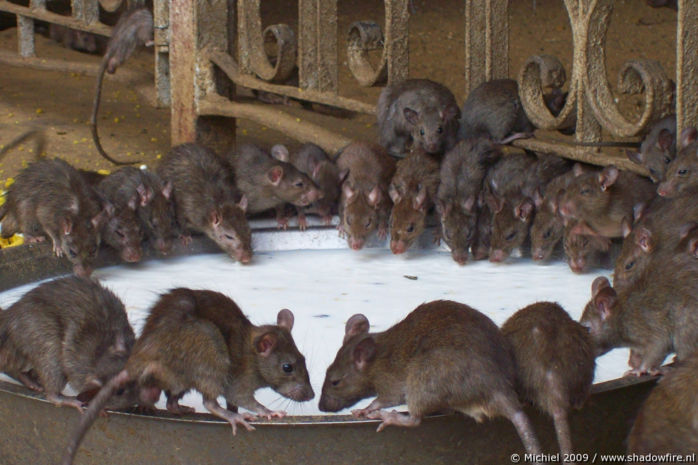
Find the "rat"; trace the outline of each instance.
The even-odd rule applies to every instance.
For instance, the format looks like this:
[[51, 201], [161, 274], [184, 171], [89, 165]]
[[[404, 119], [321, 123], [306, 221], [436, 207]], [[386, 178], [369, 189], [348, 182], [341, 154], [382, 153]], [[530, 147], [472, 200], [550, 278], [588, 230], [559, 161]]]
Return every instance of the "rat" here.
[[61, 395], [67, 383], [78, 393], [98, 389], [123, 368], [135, 340], [134, 333], [128, 321], [123, 304], [116, 295], [95, 281], [85, 278], [71, 276], [43, 283], [25, 294], [14, 304], [2, 313], [0, 328], [0, 370], [19, 380], [31, 389], [44, 392], [49, 401], [59, 406], [65, 405], [74, 407], [82, 411], [84, 404], [80, 398]]
[[193, 389], [202, 394], [205, 408], [214, 415], [230, 423], [235, 435], [238, 424], [250, 431], [255, 428], [247, 422], [256, 419], [255, 415], [235, 412], [221, 407], [216, 398], [223, 395], [230, 406], [235, 403], [268, 417], [283, 416], [283, 412], [271, 412], [254, 400], [254, 392], [260, 385], [272, 385], [282, 394], [298, 400], [309, 400], [314, 394], [309, 384], [303, 358], [297, 350], [290, 334], [293, 323], [293, 315], [287, 308], [279, 312], [276, 325], [253, 326], [244, 316], [234, 302], [220, 293], [179, 288], [161, 295], [147, 318], [141, 335], [136, 342], [124, 369], [108, 382], [93, 399], [71, 439], [61, 463], [70, 465], [82, 439], [109, 398], [120, 389], [129, 388], [136, 390], [139, 404], [150, 407], [158, 400], [162, 391], [168, 393], [168, 409], [178, 413], [187, 412], [177, 402], [185, 392]]
[[698, 389], [698, 351], [679, 364], [662, 378], [652, 390], [640, 409], [628, 437], [628, 454], [659, 454], [668, 453], [689, 456], [698, 450], [698, 405], [695, 401], [695, 394]]
[[622, 237], [624, 229], [631, 225], [638, 219], [641, 212], [655, 195], [653, 184], [647, 179], [636, 174], [621, 170], [610, 164], [602, 170], [579, 174], [561, 195], [559, 210], [563, 218], [577, 220], [574, 233], [596, 235], [612, 238]]
[[477, 230], [471, 247], [474, 260], [481, 260], [488, 259], [489, 257], [491, 245], [492, 223], [492, 213], [487, 204], [479, 199], [478, 203]]
[[468, 258], [468, 252], [475, 239], [478, 213], [478, 200], [481, 190], [482, 183], [487, 171], [502, 155], [497, 145], [487, 138], [462, 139], [450, 150], [446, 153], [441, 163], [440, 172], [440, 181], [437, 192], [436, 207], [440, 221], [440, 235], [451, 249], [453, 260], [462, 265], [466, 263]]
[[440, 170], [440, 161], [419, 147], [414, 147], [405, 158], [397, 162], [395, 173], [389, 186], [389, 194], [393, 204], [389, 219], [390, 231], [390, 249], [395, 254], [404, 253], [424, 231], [426, 216], [434, 202], [439, 184]]
[[572, 408], [580, 409], [589, 396], [595, 369], [595, 355], [591, 339], [586, 328], [579, 323], [571, 319], [569, 315], [559, 304], [550, 302], [537, 302], [518, 311], [507, 320], [500, 329], [512, 347], [517, 373], [517, 390], [522, 398], [534, 404], [553, 418], [558, 442], [562, 454], [569, 457], [573, 452], [568, 416]]
[[534, 127], [524, 112], [519, 95], [517, 82], [512, 79], [498, 79], [484, 82], [471, 91], [463, 105], [461, 115], [460, 137], [486, 136], [498, 141], [513, 134], [531, 134]]
[[[179, 288], [170, 291], [167, 298], [176, 303], [177, 311], [189, 312], [214, 324], [220, 331], [227, 345], [231, 363], [229, 380], [225, 388], [225, 396], [229, 408], [239, 406], [269, 418], [285, 416], [285, 412], [273, 412], [255, 400], [254, 394], [257, 389], [264, 387], [270, 387], [286, 397], [298, 401], [310, 400], [314, 395], [309, 379], [304, 356], [298, 351], [291, 335], [294, 319], [293, 313], [286, 308], [278, 313], [277, 325], [254, 326], [244, 315], [242, 311], [233, 300], [223, 294], [214, 291]], [[149, 331], [162, 320], [173, 316], [173, 308], [161, 305], [155, 307], [148, 318], [144, 331]], [[180, 397], [174, 393], [168, 393], [167, 409], [174, 413], [181, 412], [182, 407], [177, 403]]]
[[17, 175], [14, 183], [9, 187], [5, 204], [0, 207], [0, 220], [2, 220], [2, 237], [10, 237], [16, 233], [23, 233], [27, 242], [42, 242], [47, 235], [52, 241], [54, 253], [59, 257], [65, 255], [73, 263], [74, 271], [77, 275], [88, 276], [91, 272], [91, 265], [97, 254], [100, 241], [99, 231], [109, 216], [110, 210], [106, 204], [103, 209], [97, 194], [84, 180], [78, 171], [66, 162], [59, 159], [41, 159], [32, 163]]
[[698, 302], [696, 293], [695, 270], [683, 270], [670, 260], [661, 266], [657, 266], [653, 273], [645, 274], [630, 287], [616, 291], [605, 277], [598, 277], [592, 284], [592, 296], [583, 313], [580, 322], [588, 327], [596, 348], [596, 355], [600, 356], [616, 347], [628, 347], [634, 355], [631, 359], [632, 369], [625, 375], [658, 374], [665, 372], [660, 367], [666, 356], [674, 351], [680, 361], [698, 349], [698, 314], [694, 311]]
[[676, 134], [677, 130], [676, 115], [672, 114], [661, 119], [654, 123], [641, 143], [639, 151], [626, 151], [627, 156], [632, 162], [645, 167], [648, 171], [651, 179], [654, 183], [658, 183], [664, 180], [668, 164], [676, 157]]
[[395, 171], [396, 162], [381, 145], [364, 142], [353, 142], [341, 150], [336, 159], [341, 181], [341, 191], [339, 207], [340, 222], [338, 228], [341, 237], [346, 235], [349, 247], [354, 250], [360, 250], [364, 245], [367, 238], [376, 230], [381, 240], [386, 238], [391, 205], [390, 199], [388, 195], [388, 188]]
[[646, 0], [647, 4], [654, 8], [666, 7], [678, 11], [678, 0]]
[[164, 255], [168, 254], [172, 246], [172, 239], [175, 235], [175, 213], [172, 198], [173, 182], [163, 182], [161, 178], [153, 172], [130, 166], [120, 168], [109, 175], [99, 183], [99, 189], [105, 197], [109, 199], [116, 209], [129, 209], [135, 211], [138, 222], [143, 230], [158, 252]]
[[668, 165], [664, 182], [660, 183], [657, 189], [657, 193], [661, 196], [668, 198], [673, 197], [685, 190], [698, 186], [698, 129], [691, 127], [683, 130], [680, 137], [680, 148], [675, 159]]
[[402, 157], [409, 147], [420, 147], [430, 154], [441, 155], [457, 143], [458, 123], [461, 114], [453, 93], [442, 84], [426, 79], [409, 79], [399, 83], [387, 86], [382, 90], [378, 100], [376, 113], [380, 136], [380, 144], [386, 148], [388, 152], [398, 157]]
[[322, 148], [312, 143], [305, 143], [297, 151], [289, 153], [285, 146], [274, 146], [271, 151], [274, 157], [291, 164], [300, 171], [309, 176], [316, 185], [321, 193], [320, 197], [307, 207], [297, 207], [298, 219], [300, 229], [304, 230], [308, 227], [305, 218], [306, 213], [316, 214], [322, 217], [326, 225], [330, 224], [332, 216], [336, 211], [340, 190], [339, 170], [336, 165]]
[[[479, 422], [487, 418], [503, 416], [512, 421], [528, 453], [540, 453], [540, 446], [527, 416], [523, 411], [514, 389], [516, 375], [514, 362], [509, 345], [497, 326], [484, 314], [466, 305], [452, 301], [438, 300], [420, 305], [401, 321], [383, 332], [369, 333], [369, 321], [363, 314], [356, 314], [347, 321], [344, 339], [333, 363], [328, 367], [319, 404], [320, 410], [334, 412], [351, 406], [363, 398], [378, 396], [367, 408], [351, 412], [354, 416], [382, 420], [378, 432], [390, 425], [412, 427], [418, 426], [425, 415], [447, 407], [472, 417]], [[387, 411], [382, 408], [400, 405], [407, 402], [408, 414]]]
[[569, 226], [565, 228], [563, 245], [568, 264], [572, 271], [579, 274], [584, 273], [595, 267], [601, 266], [605, 267], [609, 265], [610, 261], [610, 252], [612, 243], [610, 239], [600, 236], [575, 233], [574, 230], [575, 222]]
[[154, 30], [152, 13], [147, 8], [138, 8], [124, 12], [114, 27], [106, 47], [106, 51], [102, 59], [97, 75], [97, 81], [90, 123], [94, 143], [100, 155], [112, 163], [118, 165], [122, 165], [134, 163], [139, 163], [139, 161], [127, 162], [118, 161], [108, 155], [102, 147], [97, 128], [97, 117], [101, 98], [102, 86], [105, 73], [113, 74], [134, 52], [138, 46], [152, 46], [154, 42], [153, 36]]
[[251, 233], [246, 217], [248, 201], [246, 196], [239, 193], [235, 186], [232, 168], [227, 162], [210, 149], [200, 145], [190, 143], [176, 146], [164, 157], [158, 169], [161, 177], [166, 183], [171, 181], [177, 221], [184, 231], [184, 238], [187, 242], [187, 232], [192, 231], [202, 232], [230, 256], [245, 265], [252, 260]]
[[559, 204], [560, 192], [567, 188], [575, 177], [574, 171], [582, 169], [582, 165], [576, 164], [573, 169], [556, 177], [546, 184], [544, 188], [535, 190], [533, 196], [536, 212], [530, 228], [531, 253], [533, 260], [540, 262], [548, 260], [552, 255], [556, 247], [564, 235], [564, 224], [559, 212]]
[[104, 46], [102, 38], [94, 34], [87, 32], [68, 28], [68, 27], [52, 23], [49, 23], [48, 30], [50, 38], [68, 48], [78, 51], [92, 54], [99, 53]]
[[282, 158], [287, 158], [288, 150], [282, 145], [273, 146], [274, 155], [269, 153], [257, 146], [250, 144], [245, 144], [228, 153], [228, 159], [234, 169], [237, 186], [247, 199], [248, 203], [247, 213], [258, 213], [272, 208], [276, 209], [278, 226], [286, 229], [289, 220], [285, 217], [285, 204], [290, 203], [299, 207], [305, 207], [322, 197], [321, 192], [310, 178], [289, 163], [274, 158], [273, 155]]

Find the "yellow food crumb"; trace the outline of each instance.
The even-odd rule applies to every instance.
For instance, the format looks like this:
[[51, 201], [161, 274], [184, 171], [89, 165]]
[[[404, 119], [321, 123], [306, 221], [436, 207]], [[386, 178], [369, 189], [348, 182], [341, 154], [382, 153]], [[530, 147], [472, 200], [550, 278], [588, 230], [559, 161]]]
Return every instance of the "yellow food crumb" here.
[[81, 141], [81, 142], [85, 143], [83, 142], [87, 142], [88, 139], [86, 138], [82, 138]]
[[243, 129], [242, 132], [243, 135], [247, 135], [247, 130], [245, 129]]
[[25, 242], [24, 241], [23, 237], [16, 234], [11, 237], [6, 239], [1, 237], [0, 238], [0, 248], [4, 248], [9, 247], [21, 245]]
[[300, 122], [302, 120], [300, 118], [296, 118], [296, 122]]
[[151, 138], [151, 142], [157, 142], [158, 140], [157, 138], [153, 137]]
[[78, 140], [74, 140], [73, 143], [75, 145], [79, 143], [79, 141]]
[[10, 177], [11, 178], [7, 178], [5, 182], [5, 188], [9, 188], [14, 182], [14, 178]]
[[40, 108], [39, 108], [37, 109], [36, 110], [36, 114], [40, 114], [44, 112], [44, 110]]
[[156, 159], [160, 159], [162, 158], [162, 154], [158, 153], [156, 156]]
[[103, 169], [99, 169], [98, 171], [97, 169], [97, 173], [101, 175], [109, 175], [111, 173], [110, 170]]
[[119, 123], [119, 118], [117, 117], [114, 118], [114, 123]]

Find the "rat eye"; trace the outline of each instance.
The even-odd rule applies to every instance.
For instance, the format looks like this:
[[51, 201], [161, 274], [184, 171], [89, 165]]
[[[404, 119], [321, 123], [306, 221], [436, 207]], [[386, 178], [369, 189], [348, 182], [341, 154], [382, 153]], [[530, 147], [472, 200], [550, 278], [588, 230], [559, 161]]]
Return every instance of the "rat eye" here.
[[443, 129], [440, 125], [437, 129], [437, 133], [440, 134], [443, 132]]
[[589, 188], [585, 188], [581, 190], [580, 194], [583, 195], [589, 195], [591, 193], [591, 189]]
[[635, 261], [630, 261], [630, 262], [626, 264], [625, 269], [627, 271], [631, 270], [634, 267]]
[[514, 238], [517, 234], [517, 232], [515, 231], [513, 231], [505, 237], [506, 242], [507, 241], [510, 241], [514, 239]]
[[77, 257], [77, 252], [73, 249], [72, 248], [68, 250], [68, 253], [71, 258], [73, 258]]
[[667, 157], [664, 158], [665, 164], [669, 164], [671, 162], [671, 158]]
[[293, 185], [298, 188], [302, 188], [304, 185], [305, 184], [301, 181], [298, 181]]
[[552, 233], [552, 231], [553, 230], [549, 229], [543, 234], [543, 238], [545, 239], [549, 239]]
[[293, 371], [293, 367], [292, 365], [288, 363], [284, 363], [282, 366], [282, 370], [286, 373], [290, 373]]
[[371, 226], [372, 222], [372, 220], [373, 219], [369, 218], [366, 220], [365, 227], [367, 229]]
[[688, 172], [688, 170], [686, 169], [682, 169], [678, 171], [678, 175], [683, 176], [685, 176]]
[[423, 136], [425, 135], [425, 132], [423, 128], [421, 129], [420, 130], [420, 135]]
[[115, 231], [118, 236], [123, 239], [125, 236], [123, 232], [120, 230], [118, 229]]
[[414, 227], [415, 229], [414, 223], [411, 223], [406, 230], [409, 234], [410, 233], [414, 232]]
[[331, 385], [335, 387], [338, 386], [341, 380], [342, 379], [336, 379], [338, 380], [333, 380], [331, 381]]

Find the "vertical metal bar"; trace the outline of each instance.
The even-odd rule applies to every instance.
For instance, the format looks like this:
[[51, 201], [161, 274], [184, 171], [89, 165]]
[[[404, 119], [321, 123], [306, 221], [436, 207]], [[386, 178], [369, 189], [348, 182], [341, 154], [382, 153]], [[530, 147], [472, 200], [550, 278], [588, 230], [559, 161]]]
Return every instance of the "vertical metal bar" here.
[[34, 25], [34, 20], [28, 17], [17, 15], [18, 52], [23, 57], [32, 57], [36, 56], [35, 48]]
[[172, 145], [196, 141], [196, 122], [197, 118], [195, 97], [196, 33], [196, 3], [207, 0], [170, 0], [170, 45], [169, 50], [171, 90], [171, 139]]
[[165, 0], [155, 0], [153, 5], [154, 21], [154, 57], [155, 61], [154, 66], [154, 77], [156, 90], [157, 104], [160, 107], [166, 107], [170, 105], [171, 101], [170, 95], [169, 56], [169, 1]]
[[99, 13], [98, 0], [71, 0], [72, 17], [86, 24], [91, 24], [99, 20]]
[[299, 83], [301, 88], [337, 93], [337, 0], [299, 0], [299, 21], [298, 36], [299, 58]]
[[508, 0], [465, 0], [465, 70], [466, 94], [483, 82], [494, 79], [508, 77]]
[[386, 27], [384, 57], [386, 61], [388, 73], [388, 85], [407, 79], [409, 68], [409, 53], [408, 44], [409, 34], [408, 25], [409, 19], [408, 4], [408, 0], [385, 0], [386, 11], [385, 15]]
[[677, 32], [676, 97], [677, 129], [679, 134], [685, 127], [698, 127], [698, 56], [696, 52], [698, 48], [698, 9], [698, 2], [691, 0], [679, 0]]

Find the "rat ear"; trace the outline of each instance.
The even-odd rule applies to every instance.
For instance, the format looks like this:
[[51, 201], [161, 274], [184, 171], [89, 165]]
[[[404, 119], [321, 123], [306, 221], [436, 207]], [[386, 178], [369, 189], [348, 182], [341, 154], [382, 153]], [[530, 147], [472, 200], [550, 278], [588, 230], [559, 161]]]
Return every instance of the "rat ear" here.
[[136, 193], [128, 200], [127, 205], [128, 208], [135, 211], [137, 207], [139, 204], [139, 195]]
[[342, 186], [342, 190], [347, 200], [351, 199], [355, 194], [355, 190], [349, 185], [350, 184], [345, 182]]
[[314, 160], [310, 162], [311, 170], [312, 176], [311, 174], [312, 179], [316, 179], [319, 177], [323, 164], [328, 162], [321, 161], [320, 163]]
[[413, 209], [421, 211], [426, 211], [427, 204], [426, 199], [427, 201], [427, 193], [426, 189], [422, 186], [413, 200]]
[[153, 190], [144, 186], [142, 183], [136, 189], [140, 197], [140, 205], [145, 206], [152, 200], [153, 196]]
[[346, 169], [339, 171], [338, 178], [338, 182], [342, 184], [349, 174], [349, 169]]
[[596, 296], [603, 288], [611, 287], [609, 280], [605, 277], [599, 275], [592, 283], [591, 288], [592, 294], [592, 298]]
[[219, 211], [220, 210], [213, 208], [209, 213], [209, 220], [210, 222], [213, 227], [217, 227], [220, 225], [221, 221], [221, 215]]
[[698, 236], [695, 236], [690, 238], [688, 243], [687, 250], [688, 253], [698, 259]]
[[389, 186], [389, 196], [394, 204], [400, 201], [401, 196], [398, 190], [392, 182]]
[[466, 198], [462, 205], [464, 211], [471, 213], [473, 212], [473, 208], [475, 205], [475, 200], [476, 202], [475, 196], [472, 194]]
[[585, 173], [585, 170], [582, 164], [576, 162], [573, 166], [572, 170], [575, 177], [579, 177]]
[[597, 295], [595, 295], [593, 299], [594, 305], [598, 310], [603, 321], [607, 320], [610, 316], [613, 308], [616, 304], [617, 300], [617, 295], [615, 291], [612, 287], [606, 287], [601, 289]]
[[368, 319], [362, 314], [355, 314], [347, 320], [345, 327], [345, 335], [342, 343], [346, 343], [346, 341], [356, 335], [368, 333], [370, 325]]
[[248, 206], [248, 200], [246, 196], [244, 195], [242, 195], [238, 203], [237, 202], [238, 207], [242, 209], [244, 213], [245, 211], [246, 213]]
[[283, 177], [284, 172], [283, 167], [279, 165], [276, 165], [268, 170], [267, 175], [268, 180], [270, 181], [272, 185], [277, 186], [279, 185]]
[[168, 181], [163, 187], [162, 192], [163, 196], [167, 199], [169, 200], [171, 196], [173, 188], [173, 185], [171, 181]]
[[268, 357], [277, 345], [278, 339], [276, 334], [272, 332], [267, 332], [261, 336], [256, 339], [255, 344], [256, 349], [259, 354], [263, 357]]
[[411, 124], [416, 126], [418, 124], [419, 120], [419, 114], [415, 111], [409, 108], [404, 108], [403, 113], [406, 120]]
[[698, 230], [698, 223], [694, 222], [690, 222], [683, 225], [679, 228], [679, 236], [680, 240], [684, 239], [695, 230]]
[[442, 121], [448, 121], [452, 119], [459, 119], [461, 115], [460, 110], [456, 104], [452, 103], [448, 105], [443, 109], [439, 112]]
[[628, 159], [634, 163], [640, 165], [644, 164], [643, 163], [643, 158], [644, 158], [641, 152], [626, 150], [625, 152]]
[[627, 238], [632, 231], [632, 226], [628, 220], [627, 217], [623, 217], [622, 221], [621, 222], [621, 232], [623, 239]]
[[357, 370], [360, 371], [364, 371], [368, 363], [372, 361], [375, 357], [376, 345], [373, 337], [369, 336], [358, 343], [355, 347], [353, 353], [353, 361]]
[[294, 323], [294, 316], [292, 312], [288, 309], [283, 309], [278, 312], [277, 319], [277, 325], [288, 330], [289, 332], [292, 330]]
[[69, 217], [65, 217], [60, 220], [60, 225], [63, 235], [69, 235], [72, 233], [73, 225], [72, 221]]
[[271, 155], [277, 160], [285, 162], [289, 162], [290, 156], [288, 149], [284, 145], [280, 144], [275, 144], [271, 149]]
[[603, 169], [598, 175], [598, 181], [602, 191], [606, 191], [610, 187], [617, 181], [619, 174], [619, 170], [615, 166], [611, 165]]
[[380, 201], [382, 196], [380, 190], [378, 186], [376, 186], [369, 192], [368, 197], [369, 204], [373, 207], [376, 207]]
[[530, 199], [525, 199], [515, 207], [515, 211], [514, 212], [516, 217], [520, 220], [524, 222], [529, 220], [534, 210], [534, 205]]
[[674, 137], [669, 130], [665, 128], [660, 131], [658, 135], [657, 144], [656, 144], [659, 149], [664, 151], [669, 150], [673, 142]]
[[694, 142], [698, 139], [698, 130], [694, 127], [689, 127], [683, 129], [680, 135], [681, 149], [689, 145]]
[[652, 232], [648, 228], [644, 227], [639, 227], [636, 234], [635, 239], [635, 244], [639, 246], [645, 253], [649, 253], [653, 250], [652, 237]]
[[544, 201], [544, 197], [541, 192], [540, 190], [540, 186], [537, 186], [533, 193], [533, 201], [535, 205], [536, 208], [540, 208], [543, 205]]

